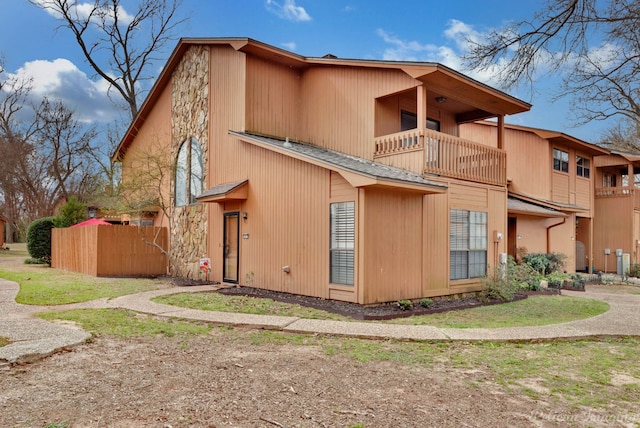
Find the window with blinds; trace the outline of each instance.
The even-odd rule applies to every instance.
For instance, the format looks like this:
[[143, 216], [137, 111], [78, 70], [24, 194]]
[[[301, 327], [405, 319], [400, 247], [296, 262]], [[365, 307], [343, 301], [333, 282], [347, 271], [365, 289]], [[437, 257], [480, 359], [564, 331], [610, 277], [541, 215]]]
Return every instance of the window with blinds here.
[[487, 231], [487, 212], [459, 210], [450, 210], [450, 279], [453, 280], [475, 278], [485, 276], [487, 269], [487, 248], [488, 244]]
[[355, 237], [355, 202], [340, 202], [330, 204], [330, 282], [334, 284], [350, 285], [354, 285], [354, 259]]

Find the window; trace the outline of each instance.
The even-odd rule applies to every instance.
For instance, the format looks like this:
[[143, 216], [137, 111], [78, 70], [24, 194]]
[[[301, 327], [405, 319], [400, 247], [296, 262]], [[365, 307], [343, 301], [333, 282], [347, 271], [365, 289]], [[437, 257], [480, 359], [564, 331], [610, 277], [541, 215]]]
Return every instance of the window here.
[[580, 156], [576, 156], [577, 171], [577, 175], [581, 177], [588, 178], [590, 177], [590, 160], [582, 157]]
[[459, 210], [450, 210], [450, 279], [453, 280], [475, 278], [485, 276], [487, 271], [487, 247], [488, 243], [487, 234], [487, 212]]
[[203, 163], [201, 147], [197, 141], [192, 138], [182, 144], [179, 150], [176, 163], [175, 182], [175, 206], [182, 206], [196, 202], [196, 196], [202, 193], [203, 185]]
[[[411, 130], [417, 128], [417, 115], [408, 111], [402, 110], [401, 113], [401, 131]], [[426, 128], [431, 130], [440, 131], [440, 123], [439, 121], [427, 118], [426, 121]]]
[[608, 173], [604, 173], [603, 176], [603, 187], [607, 188], [616, 187], [616, 176], [612, 174]]
[[354, 285], [354, 258], [355, 236], [355, 202], [330, 203], [330, 282], [334, 284], [350, 285]]
[[553, 149], [553, 155], [554, 161], [553, 166], [554, 170], [565, 172], [569, 172], [568, 165], [569, 156], [567, 152], [557, 149]]

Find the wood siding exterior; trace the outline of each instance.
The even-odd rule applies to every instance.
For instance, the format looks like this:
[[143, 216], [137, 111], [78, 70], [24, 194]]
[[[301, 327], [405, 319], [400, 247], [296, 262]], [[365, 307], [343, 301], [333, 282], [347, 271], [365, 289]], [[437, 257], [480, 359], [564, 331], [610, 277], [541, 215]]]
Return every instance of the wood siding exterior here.
[[52, 228], [52, 257], [51, 266], [60, 269], [95, 276], [123, 276], [142, 277], [162, 275], [166, 275], [168, 267], [167, 257], [153, 244], [157, 243], [160, 247], [167, 249], [168, 245], [167, 228], [96, 225], [71, 228]]
[[[497, 263], [499, 253], [506, 251], [506, 239], [492, 239], [507, 232], [506, 154], [497, 144], [487, 145], [460, 139], [458, 118], [487, 113], [486, 96], [502, 107], [489, 115], [503, 116], [502, 108], [524, 111], [525, 105], [470, 81], [463, 82], [475, 95], [455, 97], [457, 90], [445, 86], [467, 79], [429, 64], [408, 71], [393, 63], [352, 65], [348, 62], [309, 61], [249, 42], [213, 43], [191, 42], [208, 49], [209, 67], [208, 102], [208, 128], [205, 190], [233, 183], [244, 183], [242, 197], [220, 196], [209, 202], [193, 204], [181, 210], [200, 210], [206, 218], [205, 254], [184, 253], [184, 262], [191, 265], [200, 257], [212, 258], [212, 280], [223, 282], [223, 263], [229, 247], [225, 239], [225, 214], [239, 214], [238, 284], [278, 291], [367, 304], [478, 291], [482, 286], [479, 278], [451, 281], [449, 269], [449, 221], [451, 209], [487, 212], [487, 258], [488, 270]], [[346, 154], [362, 161], [395, 166], [432, 181], [438, 190], [424, 190], [425, 184], [373, 185], [365, 173], [326, 166], [238, 137], [250, 134], [285, 139]], [[330, 204], [353, 200], [355, 208], [354, 285], [330, 284]], [[155, 102], [136, 135], [128, 133], [124, 168], [131, 168], [129, 157], [148, 148], [153, 129], [170, 130], [166, 123], [176, 123], [180, 115], [198, 118], [200, 112], [171, 108], [171, 90], [185, 86], [179, 79], [187, 74], [162, 75]], [[453, 159], [440, 170], [429, 170], [427, 144], [418, 149], [383, 153], [376, 147], [377, 139], [400, 132], [402, 111], [438, 121], [440, 132], [417, 128], [423, 137], [438, 141], [439, 159]], [[188, 71], [188, 45], [169, 63]], [[436, 103], [428, 79], [437, 81], [436, 90], [451, 96], [446, 103]]]

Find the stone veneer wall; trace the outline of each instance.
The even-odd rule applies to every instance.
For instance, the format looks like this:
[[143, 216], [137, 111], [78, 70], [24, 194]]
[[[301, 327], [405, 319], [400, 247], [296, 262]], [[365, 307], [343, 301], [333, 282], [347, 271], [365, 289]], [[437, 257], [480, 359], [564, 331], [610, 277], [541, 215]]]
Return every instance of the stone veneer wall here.
[[[183, 142], [194, 137], [201, 145], [203, 160], [203, 190], [206, 189], [208, 164], [209, 78], [209, 49], [204, 46], [193, 46], [185, 54], [173, 73], [172, 84], [172, 158], [176, 159], [178, 150]], [[208, 210], [206, 204], [198, 203], [181, 207], [174, 207], [170, 224], [170, 254], [179, 267], [171, 266], [172, 274], [195, 279], [199, 278], [199, 258], [207, 255], [207, 218]], [[172, 182], [172, 191], [176, 183]]]

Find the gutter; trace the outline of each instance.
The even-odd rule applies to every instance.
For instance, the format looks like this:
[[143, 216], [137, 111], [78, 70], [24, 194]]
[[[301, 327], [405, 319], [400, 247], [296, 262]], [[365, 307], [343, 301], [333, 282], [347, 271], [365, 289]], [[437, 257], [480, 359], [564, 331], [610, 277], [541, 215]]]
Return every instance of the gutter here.
[[547, 250], [547, 254], [551, 254], [550, 241], [550, 229], [562, 225], [566, 223], [566, 217], [560, 222], [547, 227], [546, 232], [547, 244], [546, 242]]

